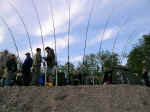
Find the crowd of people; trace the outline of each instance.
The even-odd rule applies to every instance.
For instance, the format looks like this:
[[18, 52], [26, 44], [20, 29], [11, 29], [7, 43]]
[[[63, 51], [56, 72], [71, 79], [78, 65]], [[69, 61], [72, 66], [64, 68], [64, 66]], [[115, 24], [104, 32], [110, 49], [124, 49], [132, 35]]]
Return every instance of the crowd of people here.
[[[10, 54], [8, 50], [3, 51], [0, 57], [0, 77], [1, 85], [8, 86], [14, 85], [17, 81], [22, 85], [28, 86], [31, 85], [39, 85], [42, 83], [52, 81], [50, 77], [51, 77], [55, 70], [56, 60], [55, 54], [53, 49], [49, 47], [46, 47], [45, 50], [47, 54], [47, 56], [46, 57], [42, 57], [41, 53], [41, 49], [39, 48], [36, 49], [36, 52], [34, 56], [32, 57], [30, 53], [28, 51], [25, 55], [26, 57], [23, 63], [19, 69], [18, 68], [18, 62], [16, 57], [14, 54]], [[46, 73], [46, 78], [44, 78], [45, 76], [42, 76], [41, 78], [41, 67], [42, 65], [45, 66], [47, 65], [45, 74]], [[44, 80], [46, 79], [47, 81]], [[45, 64], [42, 64], [43, 63]]]

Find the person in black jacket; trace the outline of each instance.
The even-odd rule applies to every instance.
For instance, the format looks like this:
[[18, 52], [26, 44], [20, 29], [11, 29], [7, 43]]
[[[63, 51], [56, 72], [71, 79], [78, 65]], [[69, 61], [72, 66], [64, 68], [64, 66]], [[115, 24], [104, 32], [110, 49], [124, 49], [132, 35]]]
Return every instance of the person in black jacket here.
[[24, 62], [22, 67], [23, 79], [24, 85], [27, 86], [29, 85], [32, 79], [31, 73], [31, 69], [33, 62], [32, 57], [31, 59], [30, 53], [26, 53], [25, 56], [26, 54], [26, 58]]
[[50, 80], [49, 76], [50, 78], [51, 76], [56, 74], [54, 74], [54, 70], [56, 63], [56, 59], [55, 54], [53, 49], [49, 47], [46, 47], [45, 50], [47, 53], [47, 57], [44, 57], [45, 62], [46, 60], [47, 66], [47, 74], [48, 82], [50, 82], [49, 78]]
[[149, 77], [148, 78], [148, 73], [147, 69], [144, 68], [143, 71], [143, 76], [145, 83], [146, 86], [150, 86]]
[[6, 77], [5, 84], [7, 86], [12, 85], [15, 79], [17, 70], [17, 64], [16, 60], [15, 55], [11, 55], [9, 60], [8, 60], [6, 65], [8, 73], [8, 76]]

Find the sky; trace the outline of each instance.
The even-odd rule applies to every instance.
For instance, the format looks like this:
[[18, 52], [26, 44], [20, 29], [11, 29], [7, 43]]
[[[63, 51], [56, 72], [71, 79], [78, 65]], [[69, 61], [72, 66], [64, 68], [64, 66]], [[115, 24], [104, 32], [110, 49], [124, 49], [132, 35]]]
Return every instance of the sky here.
[[[68, 41], [69, 21], [70, 20], [70, 30], [69, 36], [70, 44], [69, 43], [70, 51], [70, 61], [75, 64], [82, 60], [84, 53], [85, 39], [87, 39], [86, 55], [92, 53], [97, 53], [99, 50], [100, 43], [102, 40], [102, 49], [112, 51], [115, 39], [116, 39], [116, 43], [114, 47], [114, 52], [121, 54], [122, 51], [126, 44], [127, 40], [131, 39], [127, 47], [127, 53], [129, 53], [132, 48], [144, 34], [150, 33], [149, 24], [150, 26], [150, 13], [149, 15], [150, 7], [150, 0], [32, 0], [13, 0], [0, 0], [0, 52], [7, 48], [11, 53], [16, 53], [16, 49], [13, 42], [11, 33], [15, 39], [19, 52], [21, 59], [25, 59], [25, 53], [30, 51], [29, 41], [27, 33], [28, 32], [32, 45], [33, 50], [34, 54], [37, 47], [43, 48], [42, 41], [42, 36], [44, 41], [44, 47], [49, 46], [55, 49], [54, 32], [54, 26], [55, 28], [56, 38], [57, 58], [59, 63], [63, 64], [67, 61], [68, 55]], [[70, 9], [70, 19], [69, 19], [69, 7]], [[43, 33], [41, 37], [41, 32]], [[36, 12], [35, 7], [37, 10]]]

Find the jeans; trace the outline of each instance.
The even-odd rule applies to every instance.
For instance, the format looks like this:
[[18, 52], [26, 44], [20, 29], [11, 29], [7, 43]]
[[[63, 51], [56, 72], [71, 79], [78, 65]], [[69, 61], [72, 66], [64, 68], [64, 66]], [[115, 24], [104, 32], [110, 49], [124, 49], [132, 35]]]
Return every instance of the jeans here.
[[14, 72], [8, 71], [8, 76], [7, 76], [5, 81], [5, 85], [8, 86], [12, 85], [15, 79], [15, 73]]

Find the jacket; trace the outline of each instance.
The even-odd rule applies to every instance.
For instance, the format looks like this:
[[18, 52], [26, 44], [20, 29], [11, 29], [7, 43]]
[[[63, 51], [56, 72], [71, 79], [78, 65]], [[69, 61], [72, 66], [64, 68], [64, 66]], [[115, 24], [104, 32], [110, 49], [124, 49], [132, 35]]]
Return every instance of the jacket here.
[[28, 58], [26, 58], [23, 64], [22, 68], [25, 72], [27, 69], [27, 71], [31, 69], [33, 62], [32, 58], [30, 57]]
[[42, 59], [41, 55], [39, 54], [35, 54], [33, 58], [33, 67], [41, 67]]
[[17, 70], [17, 63], [15, 59], [7, 61], [7, 70], [10, 72], [16, 72]]

